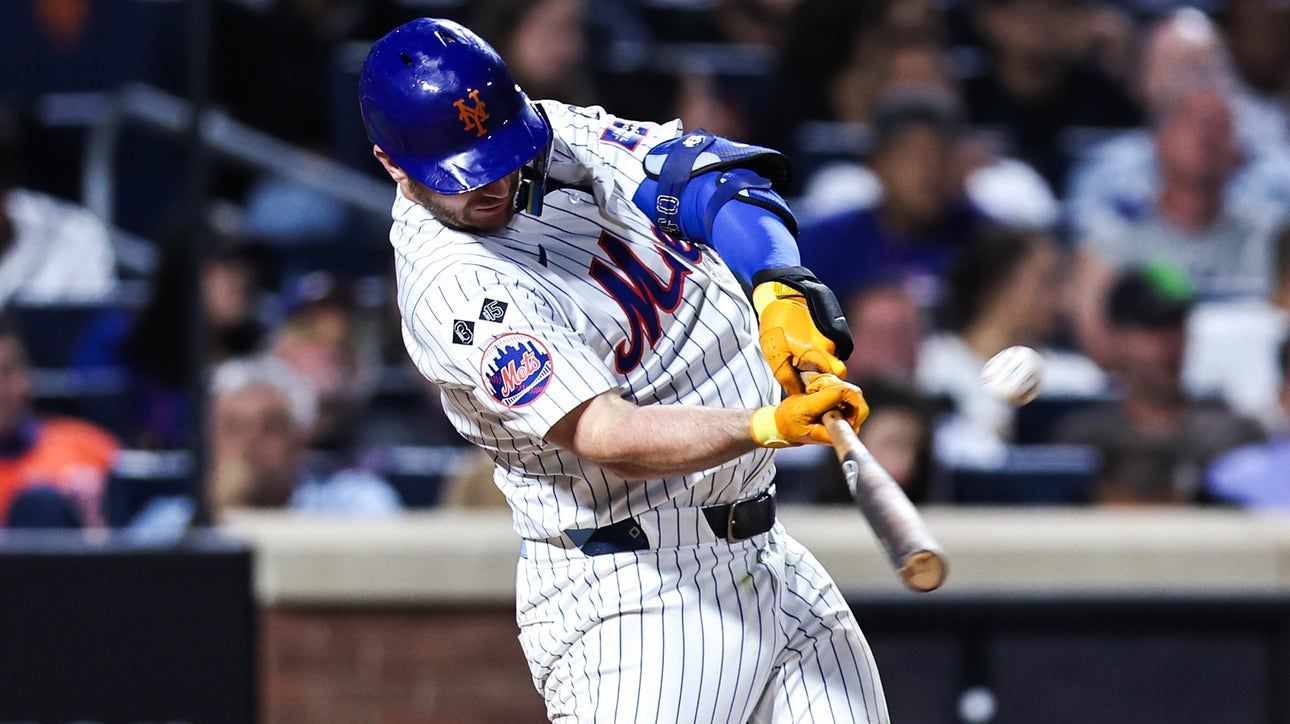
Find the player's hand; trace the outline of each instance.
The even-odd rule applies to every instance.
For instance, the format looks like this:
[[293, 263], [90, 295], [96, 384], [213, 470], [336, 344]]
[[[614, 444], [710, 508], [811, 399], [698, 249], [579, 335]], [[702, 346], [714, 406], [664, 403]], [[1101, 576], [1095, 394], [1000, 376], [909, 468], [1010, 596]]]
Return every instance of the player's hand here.
[[754, 304], [759, 313], [759, 328], [762, 351], [779, 383], [790, 394], [800, 394], [805, 390], [799, 372], [816, 372], [845, 378], [846, 366], [836, 355], [836, 345], [818, 329], [812, 318], [805, 296], [792, 287], [773, 281], [759, 284], [754, 291]]
[[822, 420], [825, 413], [834, 410], [838, 411], [853, 429], [857, 431], [870, 412], [860, 388], [829, 374], [821, 374], [813, 377], [806, 386], [804, 393], [789, 395], [779, 405], [762, 407], [753, 414], [750, 428], [753, 440], [762, 447], [785, 447], [807, 443], [830, 444], [831, 438]]

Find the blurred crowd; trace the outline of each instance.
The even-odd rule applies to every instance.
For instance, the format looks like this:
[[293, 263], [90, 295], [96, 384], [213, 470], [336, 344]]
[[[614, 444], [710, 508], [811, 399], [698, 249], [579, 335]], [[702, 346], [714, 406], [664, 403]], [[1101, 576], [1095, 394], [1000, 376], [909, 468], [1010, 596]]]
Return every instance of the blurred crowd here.
[[[799, 217], [801, 258], [843, 300], [856, 344], [847, 368], [873, 408], [860, 436], [917, 503], [1290, 506], [1290, 29], [1290, 5], [1280, 0], [361, 0], [211, 0], [208, 53], [184, 34], [200, 4], [149, 0], [17, 0], [0, 5], [0, 463], [0, 520], [11, 526], [178, 528], [246, 507], [373, 515], [440, 505], [501, 505], [487, 461], [461, 441], [403, 352], [391, 285], [387, 214], [347, 203], [267, 159], [214, 157], [199, 165], [181, 133], [109, 124], [120, 89], [141, 83], [182, 99], [200, 91], [202, 108], [380, 182], [353, 96], [357, 69], [369, 43], [402, 22], [425, 15], [459, 19], [495, 44], [530, 97], [598, 105], [626, 119], [670, 120], [785, 152], [795, 168], [787, 194]], [[799, 503], [839, 503], [849, 496], [830, 450], [800, 447], [780, 453], [779, 494]], [[978, 380], [984, 362], [1014, 344], [1035, 347], [1046, 361], [1039, 398], [1019, 409], [989, 395]], [[115, 182], [109, 219], [86, 208], [104, 155]]]

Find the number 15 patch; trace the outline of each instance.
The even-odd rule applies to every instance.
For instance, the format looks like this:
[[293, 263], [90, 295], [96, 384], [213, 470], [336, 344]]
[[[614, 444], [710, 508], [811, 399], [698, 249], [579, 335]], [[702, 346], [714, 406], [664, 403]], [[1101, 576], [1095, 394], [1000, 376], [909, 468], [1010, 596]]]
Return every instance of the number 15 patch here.
[[482, 305], [478, 320], [492, 322], [501, 322], [505, 316], [507, 309], [507, 303], [503, 301], [490, 299], [485, 298]]

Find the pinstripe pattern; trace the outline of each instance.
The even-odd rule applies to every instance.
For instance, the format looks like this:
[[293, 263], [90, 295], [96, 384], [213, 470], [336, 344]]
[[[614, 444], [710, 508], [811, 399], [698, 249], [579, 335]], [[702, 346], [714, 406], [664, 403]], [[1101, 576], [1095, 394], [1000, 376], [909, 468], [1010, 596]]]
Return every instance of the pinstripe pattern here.
[[[827, 721], [881, 721], [882, 698], [867, 647], [829, 578], [799, 545], [778, 531], [734, 545], [718, 540], [695, 507], [749, 498], [766, 489], [774, 475], [771, 450], [757, 450], [708, 471], [649, 481], [626, 481], [542, 440], [553, 425], [582, 402], [610, 389], [639, 404], [678, 404], [747, 409], [775, 402], [780, 392], [757, 347], [754, 313], [740, 285], [714, 251], [655, 237], [649, 221], [629, 200], [644, 176], [641, 160], [653, 145], [680, 134], [679, 124], [636, 124], [647, 133], [631, 146], [599, 140], [615, 119], [602, 110], [542, 102], [556, 133], [551, 177], [583, 188], [549, 192], [541, 217], [521, 214], [495, 235], [472, 235], [445, 228], [419, 206], [396, 194], [391, 232], [405, 345], [420, 372], [440, 387], [445, 411], [463, 436], [489, 453], [496, 464], [495, 481], [513, 508], [515, 529], [531, 549], [520, 565], [518, 600], [523, 644], [552, 718], [558, 721], [747, 721], [761, 701], [776, 712], [776, 721], [799, 721], [798, 712]], [[565, 529], [598, 527], [634, 516], [655, 546], [652, 551], [587, 558], [560, 536]], [[503, 366], [528, 349], [525, 365]], [[852, 715], [854, 706], [865, 706], [875, 716]], [[503, 316], [482, 314], [489, 304]]]
[[538, 690], [544, 695], [552, 722], [747, 722], [888, 722], [880, 681], [869, 648], [836, 586], [810, 553], [778, 525], [771, 532], [734, 544], [710, 544], [587, 557], [574, 550], [529, 542], [517, 576], [519, 634]]

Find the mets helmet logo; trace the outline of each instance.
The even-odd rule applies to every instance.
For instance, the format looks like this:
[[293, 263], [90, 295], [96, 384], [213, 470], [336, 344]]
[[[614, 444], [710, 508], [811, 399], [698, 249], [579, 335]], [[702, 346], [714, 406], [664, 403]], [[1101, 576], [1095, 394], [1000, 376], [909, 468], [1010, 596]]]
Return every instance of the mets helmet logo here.
[[485, 387], [492, 398], [508, 407], [520, 407], [530, 404], [543, 394], [550, 381], [552, 373], [552, 359], [546, 347], [538, 340], [525, 334], [509, 333], [500, 336], [492, 341], [484, 351], [482, 374]]
[[459, 110], [459, 118], [463, 123], [463, 131], [476, 130], [479, 137], [483, 136], [488, 132], [483, 123], [490, 119], [486, 111], [486, 103], [480, 99], [478, 90], [471, 90], [468, 95], [474, 102], [474, 106], [467, 106], [465, 97], [454, 102], [454, 106]]

